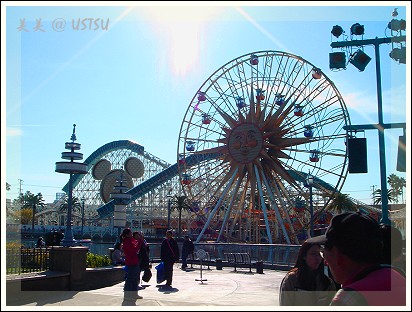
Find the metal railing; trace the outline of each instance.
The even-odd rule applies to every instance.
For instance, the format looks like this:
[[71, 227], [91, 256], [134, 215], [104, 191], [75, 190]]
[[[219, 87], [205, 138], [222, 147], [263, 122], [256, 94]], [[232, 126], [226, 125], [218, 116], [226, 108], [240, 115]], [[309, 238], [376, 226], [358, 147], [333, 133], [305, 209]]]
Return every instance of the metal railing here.
[[[250, 244], [216, 243], [195, 243], [195, 251], [202, 249], [209, 254], [210, 260], [214, 261], [217, 259], [225, 259], [224, 253], [247, 253], [251, 257], [260, 261], [267, 265], [291, 267], [295, 264], [300, 245], [270, 244]], [[53, 247], [35, 248], [6, 248], [6, 270], [7, 274], [17, 274], [33, 272], [39, 272], [52, 270], [51, 264], [50, 251]], [[149, 255], [152, 262], [156, 262], [160, 261], [160, 251], [161, 243], [149, 243], [150, 251]]]
[[[211, 260], [221, 259], [225, 259], [224, 253], [248, 253], [253, 259], [257, 259], [265, 264], [274, 266], [277, 265], [291, 267], [295, 264], [299, 250], [302, 245], [272, 244], [250, 244], [218, 243], [195, 243], [195, 251], [202, 249], [209, 253]], [[152, 262], [160, 259], [160, 249], [161, 243], [149, 243], [150, 251], [150, 258]]]
[[6, 274], [17, 274], [33, 272], [37, 272], [46, 271], [50, 269], [50, 252], [51, 248], [47, 247], [41, 248], [6, 248]]

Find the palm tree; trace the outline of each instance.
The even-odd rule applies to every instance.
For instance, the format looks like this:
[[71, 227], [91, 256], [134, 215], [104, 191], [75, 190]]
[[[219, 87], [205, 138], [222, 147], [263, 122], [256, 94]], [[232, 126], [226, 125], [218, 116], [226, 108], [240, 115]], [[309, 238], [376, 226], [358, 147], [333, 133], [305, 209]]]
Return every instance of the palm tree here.
[[175, 195], [175, 197], [172, 203], [171, 209], [178, 209], [179, 213], [178, 226], [178, 237], [180, 237], [181, 231], [181, 216], [182, 210], [184, 210], [191, 211], [190, 206], [187, 202], [187, 196], [182, 195], [182, 196]]
[[[73, 196], [72, 199], [72, 212], [76, 212], [80, 214], [82, 208], [82, 204], [78, 197]], [[68, 197], [66, 196], [65, 195], [64, 200], [61, 204], [60, 203], [59, 210], [60, 213], [65, 212], [67, 213], [69, 204], [68, 203]]]
[[20, 208], [24, 209], [31, 208], [32, 210], [32, 232], [34, 232], [34, 220], [37, 206], [44, 207], [45, 205], [44, 200], [42, 195], [43, 194], [39, 193], [36, 195], [32, 194], [29, 190], [24, 195], [20, 193], [19, 199], [22, 203], [22, 207]]
[[339, 214], [343, 212], [350, 211], [357, 211], [357, 206], [352, 200], [349, 196], [348, 194], [344, 194], [339, 192], [335, 192], [333, 196], [333, 198], [325, 210]]
[[[381, 189], [377, 189], [373, 192], [374, 204], [375, 205], [377, 205], [381, 203], [382, 202]], [[393, 189], [389, 189], [387, 195], [388, 202], [392, 202], [394, 200]]]
[[394, 174], [390, 174], [388, 178], [388, 183], [391, 187], [392, 191], [393, 202], [398, 203], [398, 199], [399, 195], [402, 195], [402, 202], [403, 200], [403, 188], [406, 187], [406, 181], [405, 179]]

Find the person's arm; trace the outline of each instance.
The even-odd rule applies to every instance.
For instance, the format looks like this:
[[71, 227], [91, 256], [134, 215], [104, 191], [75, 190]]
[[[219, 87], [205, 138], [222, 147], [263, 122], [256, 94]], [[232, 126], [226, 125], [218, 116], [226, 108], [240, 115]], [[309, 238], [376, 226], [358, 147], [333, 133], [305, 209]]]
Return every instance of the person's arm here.
[[282, 306], [292, 306], [296, 305], [295, 300], [295, 294], [296, 292], [295, 285], [293, 284], [291, 276], [288, 273], [283, 279], [280, 286], [279, 299], [279, 305]]
[[164, 239], [161, 245], [160, 256], [161, 261], [165, 262], [166, 254], [165, 248], [166, 246], [165, 247], [166, 241], [165, 243]]

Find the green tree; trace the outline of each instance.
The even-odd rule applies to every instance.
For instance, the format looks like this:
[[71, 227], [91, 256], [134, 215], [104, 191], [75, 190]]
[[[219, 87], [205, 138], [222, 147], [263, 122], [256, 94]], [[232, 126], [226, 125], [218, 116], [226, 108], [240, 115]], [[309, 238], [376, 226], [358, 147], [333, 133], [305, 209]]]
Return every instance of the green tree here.
[[24, 209], [31, 208], [32, 210], [32, 233], [34, 230], [34, 221], [37, 207], [44, 207], [45, 205], [43, 197], [41, 193], [39, 193], [35, 195], [29, 191], [28, 190], [25, 194], [21, 194], [19, 195], [19, 199], [22, 204], [21, 208]]
[[403, 201], [403, 188], [407, 187], [406, 186], [406, 181], [405, 179], [394, 174], [390, 174], [392, 175], [389, 175], [388, 180], [387, 180], [392, 190], [392, 197], [394, 202], [397, 203], [399, 202], [399, 196], [402, 196], [402, 203]]
[[339, 192], [335, 192], [331, 201], [327, 207], [326, 210], [332, 212], [330, 213], [335, 213], [339, 214], [343, 212], [352, 211], [357, 211], [358, 207], [357, 206], [351, 199], [348, 194], [344, 194]]
[[[81, 213], [82, 205], [80, 199], [74, 196], [72, 198], [72, 213], [77, 212], [75, 213], [79, 214]], [[63, 212], [67, 213], [69, 204], [68, 201], [68, 196], [65, 196], [63, 201], [60, 205], [59, 208], [59, 212]]]
[[[373, 192], [374, 204], [375, 205], [381, 204], [382, 200], [381, 191], [381, 189], [377, 189]], [[393, 202], [393, 189], [389, 189], [387, 195], [388, 202]]]
[[24, 209], [17, 210], [13, 212], [13, 215], [15, 219], [20, 220], [20, 224], [25, 225], [29, 224], [30, 220], [32, 220], [33, 213], [31, 208], [22, 208]]
[[187, 196], [182, 195], [182, 196], [175, 195], [175, 197], [172, 201], [171, 209], [173, 210], [176, 209], [179, 211], [178, 228], [178, 237], [180, 237], [181, 231], [181, 215], [183, 210], [191, 211], [190, 210], [190, 206], [187, 201]]
[[[80, 199], [74, 196], [72, 198], [72, 211], [75, 212], [80, 213], [82, 208], [82, 204]], [[63, 202], [60, 204], [59, 208], [60, 212], [67, 212], [68, 205], [68, 198], [69, 197], [65, 196]]]
[[11, 188], [11, 185], [10, 184], [6, 182], [6, 189], [8, 192]]

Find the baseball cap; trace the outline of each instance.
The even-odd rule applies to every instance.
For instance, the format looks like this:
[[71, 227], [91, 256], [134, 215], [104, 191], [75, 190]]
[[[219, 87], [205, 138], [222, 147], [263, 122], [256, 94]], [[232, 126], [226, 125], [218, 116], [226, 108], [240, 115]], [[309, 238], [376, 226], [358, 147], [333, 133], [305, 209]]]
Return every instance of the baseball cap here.
[[360, 261], [369, 263], [373, 263], [380, 260], [382, 249], [382, 243], [379, 226], [378, 222], [370, 216], [360, 212], [344, 212], [333, 217], [324, 235], [314, 237], [307, 240], [310, 243], [315, 243], [328, 246], [336, 246], [340, 251], [356, 261]]

